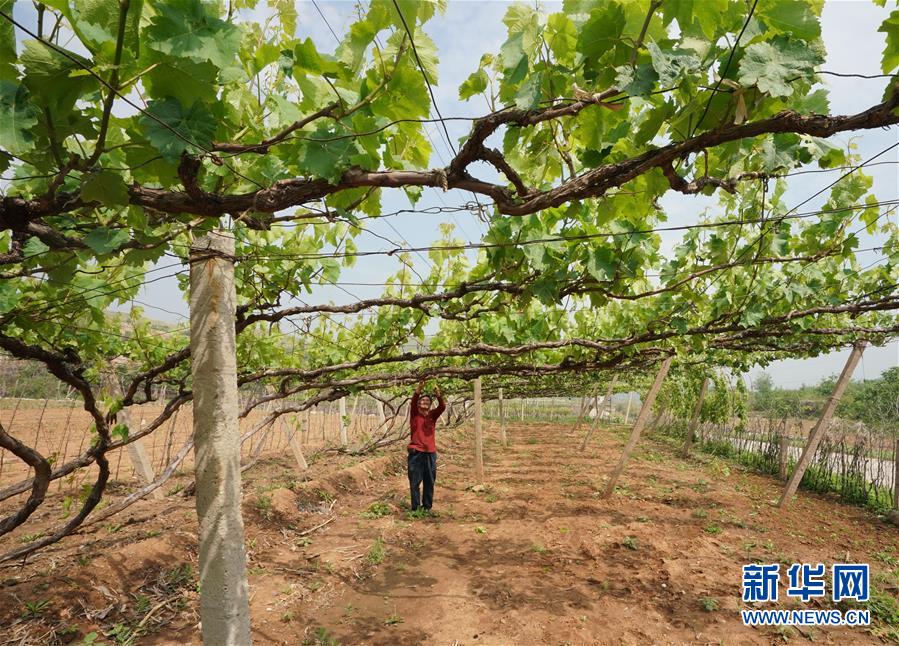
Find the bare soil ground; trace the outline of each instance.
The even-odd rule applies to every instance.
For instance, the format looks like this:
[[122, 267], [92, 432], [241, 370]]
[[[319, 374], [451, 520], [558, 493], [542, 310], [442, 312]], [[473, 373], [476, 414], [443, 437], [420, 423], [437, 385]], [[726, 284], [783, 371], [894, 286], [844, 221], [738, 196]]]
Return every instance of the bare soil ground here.
[[[321, 459], [300, 479], [287, 455], [262, 462], [245, 474], [245, 503], [252, 615], [255, 644], [673, 644], [767, 644], [809, 640], [829, 644], [883, 643], [892, 628], [881, 621], [873, 628], [755, 629], [743, 627], [739, 619], [741, 565], [752, 562], [869, 562], [885, 605], [894, 604], [899, 582], [899, 531], [865, 511], [802, 492], [787, 513], [772, 506], [781, 488], [775, 480], [747, 473], [721, 461], [701, 456], [685, 461], [662, 441], [645, 438], [611, 501], [600, 500], [603, 482], [623, 445], [623, 429], [598, 431], [585, 454], [578, 451], [579, 439], [567, 426], [510, 424], [511, 447], [486, 444], [486, 490], [473, 492], [469, 437], [460, 431], [442, 433], [434, 518], [409, 518], [403, 449], [359, 463], [347, 457]], [[96, 631], [98, 644], [199, 644], [196, 529], [193, 500], [176, 493], [190, 478], [186, 473], [170, 485], [166, 501], [148, 500], [43, 552], [24, 564], [0, 568], [0, 644], [84, 643], [84, 636]], [[37, 529], [57, 523], [61, 500], [53, 500], [36, 520]], [[3, 551], [24, 540], [20, 531], [0, 542]], [[828, 602], [803, 607], [830, 607]]]

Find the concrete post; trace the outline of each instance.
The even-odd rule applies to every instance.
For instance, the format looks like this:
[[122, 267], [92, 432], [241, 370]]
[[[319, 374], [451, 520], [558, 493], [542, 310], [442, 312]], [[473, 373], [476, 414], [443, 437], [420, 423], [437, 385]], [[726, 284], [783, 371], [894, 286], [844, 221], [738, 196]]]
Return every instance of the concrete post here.
[[339, 401], [339, 423], [340, 441], [342, 447], [347, 447], [348, 443], [346, 421], [345, 422], [346, 414], [346, 401], [344, 397], [341, 397]]
[[633, 392], [629, 392], [628, 397], [624, 423], [626, 426], [629, 422], [629, 417], [633, 396]]
[[895, 439], [894, 452], [894, 483], [893, 510], [899, 513], [899, 438]]
[[894, 471], [893, 508], [887, 515], [887, 519], [895, 525], [899, 525], [899, 438], [895, 439], [894, 452]]
[[[153, 483], [156, 479], [151, 460], [146, 450], [145, 445], [141, 438], [131, 442], [127, 446], [129, 456], [135, 470], [141, 479], [147, 484]], [[134, 428], [131, 423], [129, 411], [123, 410], [117, 414], [117, 422], [125, 425], [130, 429]], [[158, 501], [164, 499], [164, 494], [160, 488], [156, 488], [149, 495]]]
[[685, 441], [683, 448], [683, 453], [684, 457], [688, 457], [691, 451], [694, 439], [694, 435], [698, 426], [703, 403], [707, 392], [709, 379], [706, 376], [703, 380], [690, 422], [688, 426]]
[[474, 444], [476, 484], [480, 485], [484, 482], [483, 463], [483, 447], [482, 424], [481, 378], [477, 377], [474, 381]]
[[[590, 397], [586, 394], [584, 394], [581, 399], [580, 406], [579, 415], [574, 428], [573, 432], [577, 433], [587, 413], [589, 405], [589, 401]], [[595, 399], [595, 390], [592, 399], [596, 400]]]
[[238, 402], [235, 323], [236, 297], [234, 283], [234, 239], [229, 232], [213, 231], [195, 242], [190, 249], [190, 340], [194, 403], [193, 426], [195, 441], [196, 504], [199, 521], [199, 574], [201, 590], [201, 618], [203, 641], [207, 646], [245, 646], [251, 643], [244, 527], [241, 511], [240, 441], [238, 422]]
[[802, 478], [813, 458], [819, 444], [828, 426], [836, 407], [840, 400], [863, 353], [866, 343], [860, 341], [853, 348], [841, 374], [837, 381], [833, 391], [824, 408], [818, 421], [811, 431], [808, 441], [794, 470], [778, 504], [781, 508], [785, 507], [795, 493]]
[[778, 452], [779, 456], [779, 477], [782, 481], [786, 481], [788, 476], [789, 450], [789, 437], [787, 428], [785, 427], [780, 433], [778, 438], [779, 444], [779, 448]]
[[[127, 446], [128, 454], [135, 471], [145, 484], [149, 484], [155, 482], [155, 475], [151, 460], [147, 452], [142, 438], [130, 442]], [[107, 371], [100, 380], [104, 382], [104, 388], [112, 395], [121, 397], [125, 396], [121, 384], [113, 371]], [[129, 433], [136, 427], [132, 425], [130, 413], [127, 409], [122, 409], [116, 415], [117, 424], [121, 424], [129, 428]], [[155, 499], [160, 500], [164, 498], [163, 492], [157, 487], [149, 494]]]
[[[583, 439], [580, 449], [583, 452], [586, 448], [587, 443], [600, 422], [601, 418], [600, 404], [599, 400], [594, 397], [595, 418], [594, 418], [593, 423]], [[617, 375], [614, 375], [611, 380], [607, 391], [606, 400], [611, 401], [615, 384], [617, 380]], [[611, 422], [611, 412], [610, 413], [610, 424]], [[609, 407], [611, 411], [611, 404]]]
[[623, 450], [619, 461], [609, 478], [606, 489], [602, 497], [607, 498], [613, 493], [616, 483], [623, 471], [647, 421], [658, 393], [671, 365], [673, 358], [669, 357], [663, 361], [638, 415], [627, 444]]
[[308, 464], [304, 456], [301, 443], [298, 438], [299, 432], [295, 429], [288, 429], [286, 421], [283, 415], [280, 419], [281, 428], [281, 432], [289, 438], [289, 445], [301, 472], [308, 470]]

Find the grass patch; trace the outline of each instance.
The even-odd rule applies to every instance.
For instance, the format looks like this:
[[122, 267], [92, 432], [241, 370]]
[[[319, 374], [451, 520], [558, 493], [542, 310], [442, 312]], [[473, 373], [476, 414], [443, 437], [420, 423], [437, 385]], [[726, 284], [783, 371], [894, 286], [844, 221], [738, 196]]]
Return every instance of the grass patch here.
[[366, 511], [362, 513], [362, 517], [373, 519], [390, 515], [392, 512], [390, 505], [382, 501], [377, 501], [368, 506]]
[[384, 625], [389, 626], [398, 624], [403, 622], [402, 616], [401, 618], [397, 613], [393, 613], [384, 620]]
[[340, 642], [330, 634], [328, 630], [323, 627], [316, 627], [312, 636], [307, 638], [302, 642], [302, 646], [340, 646]]
[[379, 537], [372, 545], [367, 554], [366, 559], [370, 565], [378, 565], [382, 563], [386, 556], [386, 548], [383, 540]]
[[33, 600], [25, 603], [23, 607], [22, 618], [25, 619], [30, 619], [42, 616], [51, 606], [51, 601], [47, 600]]
[[263, 519], [270, 520], [273, 514], [271, 497], [265, 494], [259, 494], [254, 504], [255, 509]]
[[701, 597], [699, 600], [700, 605], [704, 611], [708, 612], [712, 612], [718, 609], [719, 605], [718, 601], [714, 598], [710, 597]]
[[639, 549], [639, 543], [637, 538], [632, 536], [627, 536], [621, 541], [621, 545], [626, 548], [635, 551]]

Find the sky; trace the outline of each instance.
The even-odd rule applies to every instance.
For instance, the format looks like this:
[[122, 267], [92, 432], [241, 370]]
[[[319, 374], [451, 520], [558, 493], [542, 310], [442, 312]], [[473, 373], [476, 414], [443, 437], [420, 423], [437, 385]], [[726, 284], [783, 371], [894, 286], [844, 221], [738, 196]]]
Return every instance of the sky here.
[[[476, 67], [482, 53], [497, 52], [507, 36], [501, 19], [510, 3], [497, 0], [493, 2], [450, 0], [445, 14], [436, 16], [424, 27], [437, 45], [439, 63], [439, 82], [434, 88], [437, 105], [444, 116], [480, 116], [489, 111], [485, 100], [477, 96], [467, 102], [458, 100], [458, 87]], [[828, 54], [824, 70], [878, 75], [885, 36], [876, 30], [890, 11], [865, 0], [830, 0], [825, 3], [822, 20], [822, 31]], [[362, 234], [357, 238], [358, 249], [384, 250], [391, 246], [378, 236], [389, 238], [399, 246], [426, 246], [438, 237], [438, 225], [444, 221], [456, 226], [455, 235], [476, 242], [487, 228], [473, 213], [464, 212], [449, 214], [406, 214], [365, 223], [374, 235]], [[323, 286], [304, 300], [319, 303], [327, 302], [344, 303], [379, 295], [382, 287], [347, 283], [377, 283], [400, 268], [395, 258], [378, 256], [360, 259], [355, 267], [342, 270], [341, 287]], [[299, 16], [297, 37], [311, 37], [321, 51], [332, 52], [337, 44], [330, 29], [342, 36], [355, 14], [354, 1], [297, 1]], [[777, 387], [795, 387], [839, 372], [850, 351], [846, 350], [813, 359], [777, 362], [765, 368]], [[826, 77], [832, 114], [855, 113], [879, 102], [887, 80], [850, 79]], [[186, 323], [187, 305], [174, 279], [165, 279], [144, 288], [137, 300], [150, 318], [179, 323]], [[715, 209], [716, 197], [688, 196], [670, 192], [661, 200], [671, 225], [694, 223], [703, 209]], [[894, 341], [885, 348], [868, 348], [855, 378], [873, 378], [889, 367], [899, 366], [899, 341]], [[790, 178], [786, 203], [799, 204], [834, 180], [833, 174], [814, 174]], [[899, 128], [854, 134], [853, 140], [863, 158], [871, 157], [899, 140]], [[875, 194], [881, 199], [899, 198], [899, 178], [896, 165], [871, 167]], [[428, 188], [416, 208], [459, 206], [472, 201], [472, 194], [457, 190], [444, 191]], [[436, 148], [430, 166], [444, 166], [453, 155], [437, 125], [429, 126], [429, 135]], [[384, 190], [382, 200], [384, 213], [410, 207], [402, 191]], [[448, 122], [447, 127], [454, 145], [467, 131], [467, 122]], [[16, 3], [16, 16], [27, 23], [34, 24], [29, 2]], [[488, 180], [499, 179], [490, 167], [472, 167], [472, 172]], [[663, 247], [670, 250], [680, 237], [672, 233], [663, 236]], [[812, 210], [824, 203], [826, 195], [810, 201], [803, 209]], [[561, 3], [541, 2], [546, 11], [561, 11]], [[880, 157], [885, 161], [899, 161], [899, 149]], [[415, 267], [427, 269], [427, 259], [413, 256]], [[834, 142], [847, 145], [848, 137], [833, 137]], [[746, 378], [753, 379], [762, 369], [753, 369]]]

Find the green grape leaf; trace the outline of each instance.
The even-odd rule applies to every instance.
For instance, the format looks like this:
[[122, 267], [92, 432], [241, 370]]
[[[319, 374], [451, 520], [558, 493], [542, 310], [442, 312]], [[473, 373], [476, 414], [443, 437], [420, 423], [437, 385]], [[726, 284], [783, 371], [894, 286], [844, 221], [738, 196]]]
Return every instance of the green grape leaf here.
[[17, 305], [21, 297], [21, 293], [19, 289], [19, 285], [13, 281], [0, 281], [0, 313], [4, 314], [13, 310]]
[[618, 42], [626, 23], [626, 16], [623, 8], [618, 2], [608, 2], [603, 4], [591, 13], [590, 18], [583, 26], [578, 37], [577, 50], [584, 55], [590, 67], [594, 67], [600, 58]]
[[7, 80], [0, 80], [0, 147], [14, 154], [22, 153], [29, 149], [33, 141], [33, 136], [29, 131], [38, 121], [38, 109], [28, 101], [29, 94], [26, 86]]
[[198, 101], [214, 101], [216, 97], [217, 68], [208, 61], [196, 62], [186, 59], [167, 58], [157, 62], [154, 67], [141, 77], [147, 91], [148, 98], [161, 99], [168, 97], [176, 98], [184, 105], [190, 105]]
[[615, 251], [606, 247], [600, 247], [592, 250], [589, 254], [587, 264], [587, 271], [598, 281], [610, 281], [614, 278], [618, 268], [618, 262], [616, 256]]
[[892, 12], [888, 18], [883, 22], [878, 31], [886, 34], [886, 45], [883, 53], [882, 62], [882, 72], [889, 73], [899, 67], [899, 9]]
[[112, 438], [117, 438], [121, 441], [126, 441], [129, 436], [129, 430], [127, 424], [116, 424], [112, 430], [110, 434]]
[[111, 171], [103, 171], [90, 174], [84, 182], [81, 193], [82, 199], [87, 202], [97, 202], [108, 207], [128, 205], [129, 199], [129, 193], [124, 181], [120, 175]]
[[310, 136], [314, 139], [324, 140], [317, 143], [312, 143], [307, 147], [303, 162], [305, 169], [313, 175], [324, 178], [333, 183], [337, 183], [345, 170], [349, 169], [353, 165], [352, 158], [363, 152], [353, 137], [349, 136], [345, 138], [327, 141], [348, 134], [345, 129], [336, 130], [322, 125]]
[[650, 41], [646, 46], [652, 59], [652, 66], [658, 75], [660, 85], [665, 88], [675, 85], [683, 77], [696, 73], [700, 67], [700, 61], [694, 52], [687, 50], [682, 51], [676, 50], [664, 50], [655, 43]]
[[80, 97], [96, 89], [96, 80], [83, 71], [93, 67], [93, 62], [71, 51], [52, 49], [47, 45], [34, 40], [24, 42], [24, 48], [19, 60], [24, 67], [25, 73], [23, 81], [33, 96], [53, 110], [54, 116], [58, 118], [61, 112], [67, 112]]
[[[5, 19], [0, 19], [0, 80], [6, 79], [9, 80], [17, 78], [17, 72], [15, 66], [15, 62], [17, 57], [15, 36], [13, 24]], [[14, 0], [0, 0], [0, 9], [8, 15], [12, 15], [12, 11]]]
[[506, 83], [514, 85], [520, 82], [527, 73], [528, 67], [528, 58], [524, 51], [523, 38], [523, 34], [521, 32], [511, 35], [509, 38], [500, 48], [500, 58], [502, 62]]
[[536, 106], [540, 100], [541, 94], [542, 73], [537, 72], [531, 75], [524, 81], [516, 94], [515, 101], [517, 107], [523, 109], [531, 108]]
[[84, 243], [99, 255], [105, 255], [117, 249], [131, 238], [127, 229], [112, 229], [105, 227], [98, 227], [87, 234], [84, 238]]
[[488, 86], [488, 78], [486, 73], [483, 69], [479, 69], [468, 77], [459, 88], [459, 99], [466, 100], [472, 96], [485, 91]]
[[187, 111], [178, 100], [173, 97], [150, 102], [147, 109], [148, 114], [141, 115], [139, 122], [151, 144], [157, 149], [166, 161], [176, 164], [183, 152], [196, 153], [207, 150], [211, 144], [216, 128], [216, 120], [207, 107], [201, 103], [194, 103]]
[[807, 0], [771, 0], [759, 4], [759, 17], [768, 27], [780, 33], [791, 34], [795, 37], [804, 40], [813, 40], [821, 36], [821, 27], [817, 13]]
[[145, 31], [145, 38], [148, 46], [153, 50], [176, 57], [187, 58], [197, 62], [209, 61], [221, 70], [229, 67], [237, 59], [240, 46], [240, 30], [234, 25], [220, 19], [208, 12], [217, 5], [193, 0], [169, 0], [162, 11], [153, 16], [149, 26]]
[[759, 90], [774, 97], [787, 97], [792, 95], [794, 91], [791, 82], [795, 79], [810, 78], [814, 73], [815, 67], [823, 62], [823, 57], [804, 42], [779, 36], [769, 41], [755, 43], [747, 47], [743, 58], [740, 63], [739, 78], [740, 84], [747, 87], [757, 86]]
[[640, 64], [635, 68], [628, 66], [620, 66], [616, 68], [617, 75], [616, 84], [618, 88], [630, 96], [647, 96], [654, 88], [656, 83], [659, 79], [659, 75], [651, 64]]
[[[79, 38], [92, 53], [96, 53], [103, 49], [111, 57], [114, 51], [120, 16], [119, 2], [112, 3], [107, 0], [76, 0], [72, 3], [71, 10], [64, 12]], [[139, 48], [139, 31], [143, 7], [143, 0], [129, 0], [124, 33], [124, 47], [137, 55]]]
[[49, 251], [49, 247], [36, 237], [30, 237], [23, 247], [23, 255], [25, 258], [29, 258], [43, 254]]

